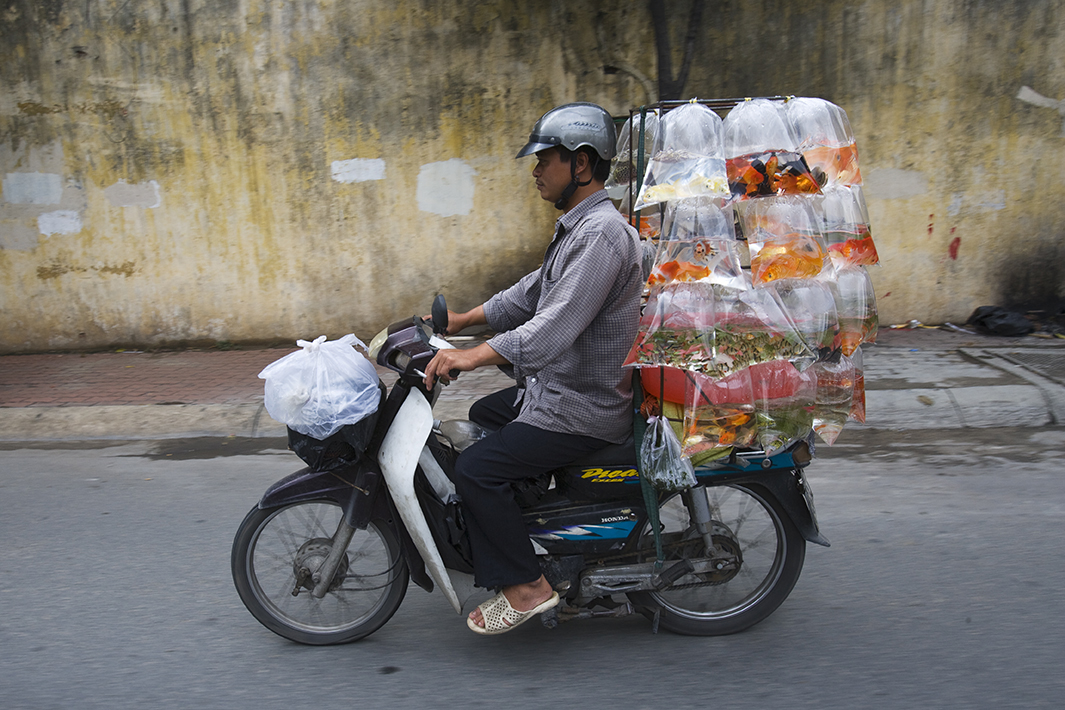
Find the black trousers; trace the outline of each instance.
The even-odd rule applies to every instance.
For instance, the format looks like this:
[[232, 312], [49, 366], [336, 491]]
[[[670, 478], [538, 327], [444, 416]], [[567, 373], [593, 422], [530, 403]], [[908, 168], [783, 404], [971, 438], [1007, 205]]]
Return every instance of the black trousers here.
[[457, 458], [454, 483], [463, 503], [466, 524], [469, 531], [477, 586], [491, 589], [537, 581], [542, 574], [511, 486], [512, 482], [534, 477], [569, 463], [606, 446], [610, 443], [594, 437], [554, 432], [515, 421], [519, 409], [513, 405], [518, 393], [515, 387], [486, 396], [471, 406], [470, 419], [494, 432], [466, 450]]

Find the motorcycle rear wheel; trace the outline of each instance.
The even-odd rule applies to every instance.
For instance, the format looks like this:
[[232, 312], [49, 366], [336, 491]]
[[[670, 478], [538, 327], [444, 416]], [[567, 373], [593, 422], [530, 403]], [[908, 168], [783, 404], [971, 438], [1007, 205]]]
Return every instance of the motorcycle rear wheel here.
[[[730, 572], [699, 575], [686, 574], [664, 591], [629, 593], [634, 605], [650, 619], [659, 613], [659, 626], [679, 634], [705, 636], [727, 635], [747, 629], [765, 619], [782, 604], [798, 580], [805, 558], [805, 541], [778, 501], [761, 488], [747, 485], [697, 487], [692, 494], [707, 496], [714, 523], [716, 544], [737, 555], [740, 560], [739, 569]], [[680, 494], [664, 499], [659, 508], [661, 534], [666, 552], [665, 569], [678, 559], [705, 556], [705, 547], [691, 522]], [[649, 524], [641, 537], [640, 547], [646, 559], [654, 559], [654, 541]]]
[[395, 533], [384, 521], [371, 521], [366, 530], [356, 530], [342, 560], [332, 585], [323, 598], [317, 599], [311, 593], [312, 581], [298, 578], [300, 568], [315, 570], [324, 558], [343, 513], [333, 501], [321, 500], [298, 503], [264, 510], [253, 508], [240, 525], [232, 549], [231, 565], [235, 586], [242, 601], [255, 618], [270, 630], [295, 642], [311, 645], [324, 645], [348, 643], [369, 635], [385, 624], [400, 606], [407, 589], [409, 573]]

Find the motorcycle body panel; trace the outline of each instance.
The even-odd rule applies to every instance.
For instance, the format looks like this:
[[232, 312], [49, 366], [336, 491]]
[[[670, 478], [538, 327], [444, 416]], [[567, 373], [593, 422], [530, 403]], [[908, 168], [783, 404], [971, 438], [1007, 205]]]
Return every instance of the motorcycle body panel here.
[[426, 566], [429, 575], [441, 589], [457, 613], [461, 614], [462, 607], [440, 555], [419, 502], [414, 483], [415, 474], [422, 451], [432, 429], [433, 421], [431, 404], [419, 393], [410, 392], [400, 407], [385, 436], [378, 453], [378, 459], [397, 512]]

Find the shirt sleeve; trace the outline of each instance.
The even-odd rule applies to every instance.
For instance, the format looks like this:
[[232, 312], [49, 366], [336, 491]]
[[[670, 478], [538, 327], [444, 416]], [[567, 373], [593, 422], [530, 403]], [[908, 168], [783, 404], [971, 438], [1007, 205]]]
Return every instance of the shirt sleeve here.
[[495, 331], [507, 331], [517, 327], [526, 322], [535, 314], [540, 292], [540, 269], [528, 274], [512, 286], [490, 298], [483, 306], [485, 317], [488, 325]]
[[552, 270], [555, 280], [544, 285], [545, 296], [532, 316], [519, 326], [491, 338], [489, 345], [514, 365], [515, 375], [518, 379], [537, 373], [567, 350], [596, 317], [617, 280], [620, 256], [612, 238], [621, 236], [594, 229], [559, 254]]

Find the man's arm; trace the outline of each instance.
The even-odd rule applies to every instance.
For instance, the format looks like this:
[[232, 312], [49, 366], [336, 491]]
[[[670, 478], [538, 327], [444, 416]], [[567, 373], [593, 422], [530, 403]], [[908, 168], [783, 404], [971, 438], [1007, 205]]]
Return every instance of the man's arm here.
[[425, 369], [426, 376], [424, 381], [427, 389], [431, 389], [436, 378], [440, 378], [444, 382], [449, 382], [452, 378], [450, 372], [455, 371], [471, 371], [479, 367], [487, 365], [504, 365], [510, 363], [485, 342], [470, 349], [440, 349]]

